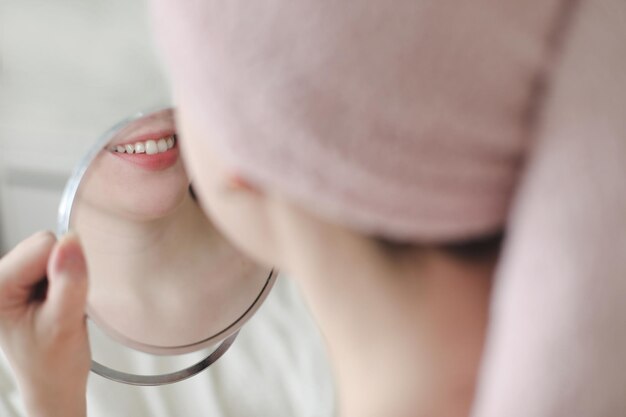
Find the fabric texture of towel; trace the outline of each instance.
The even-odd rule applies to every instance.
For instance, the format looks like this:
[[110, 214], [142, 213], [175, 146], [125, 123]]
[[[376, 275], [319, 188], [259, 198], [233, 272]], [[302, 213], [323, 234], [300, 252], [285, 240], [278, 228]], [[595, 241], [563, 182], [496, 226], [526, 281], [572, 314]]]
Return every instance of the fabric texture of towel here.
[[283, 194], [318, 213], [369, 234], [407, 241], [452, 241], [496, 231], [503, 224], [529, 140], [528, 116], [551, 53], [551, 38], [562, 7], [560, 0], [452, 2], [403, 0], [390, 4], [374, 1], [356, 2], [271, 0], [255, 5], [236, 0], [225, 7], [221, 2], [163, 2], [167, 9], [157, 27], [169, 26], [161, 38], [167, 52], [176, 95], [181, 101], [201, 104], [188, 107], [207, 109], [197, 117], [213, 135], [210, 140], [222, 158], [248, 179]]
[[421, 243], [454, 242], [507, 228], [507, 241], [497, 275], [487, 347], [474, 411], [476, 417], [592, 415], [621, 416], [626, 412], [626, 398], [620, 390], [626, 385], [626, 332], [620, 322], [626, 315], [626, 234], [626, 65], [626, 3], [622, 0], [480, 0], [475, 2], [424, 0], [338, 2], [326, 0], [242, 2], [154, 0], [155, 27], [169, 27], [158, 31], [178, 97], [204, 111], [193, 118], [203, 122], [215, 151], [239, 173], [259, 185], [280, 193], [324, 217], [368, 234]]

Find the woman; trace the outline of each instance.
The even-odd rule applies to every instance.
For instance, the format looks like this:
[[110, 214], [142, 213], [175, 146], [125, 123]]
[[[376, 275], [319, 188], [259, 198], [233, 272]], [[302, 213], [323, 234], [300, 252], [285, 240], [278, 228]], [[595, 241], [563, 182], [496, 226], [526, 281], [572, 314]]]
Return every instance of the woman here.
[[[584, 2], [556, 1], [482, 1], [329, 2], [187, 2], [156, 0], [156, 26], [171, 73], [179, 114], [182, 153], [198, 183], [198, 195], [217, 223], [234, 242], [261, 261], [276, 264], [296, 277], [327, 339], [339, 390], [341, 415], [446, 416], [490, 416], [623, 415], [626, 405], [622, 392], [626, 370], [619, 356], [626, 348], [626, 335], [615, 320], [624, 312], [626, 231], [626, 193], [620, 185], [626, 164], [625, 128], [621, 111], [626, 104], [623, 21], [626, 6], [619, 0]], [[81, 413], [88, 354], [81, 317], [86, 283], [78, 243], [72, 236], [55, 245], [51, 238], [39, 236], [23, 244], [3, 262], [2, 283], [25, 300], [29, 284], [40, 275], [49, 256], [51, 286], [48, 300], [35, 309], [34, 331], [22, 324], [25, 302], [3, 314], [3, 345], [15, 367], [30, 409]], [[25, 360], [17, 347], [51, 363], [47, 368], [67, 375], [68, 388], [54, 387]], [[498, 256], [498, 236], [507, 229], [505, 254]], [[72, 362], [66, 351], [76, 352], [85, 360]], [[498, 285], [490, 295], [496, 261]], [[37, 349], [31, 342], [33, 337], [45, 341]], [[495, 307], [488, 322], [489, 298]]]
[[190, 182], [180, 157], [175, 135], [174, 112], [167, 108], [126, 124], [110, 141], [91, 164], [83, 179], [72, 209], [71, 228], [80, 235], [90, 274], [89, 316], [111, 335], [141, 350], [150, 351], [151, 347], [188, 346], [218, 334], [235, 322], [254, 301], [265, 284], [269, 268], [259, 266], [244, 256], [218, 233], [204, 214], [190, 191]]

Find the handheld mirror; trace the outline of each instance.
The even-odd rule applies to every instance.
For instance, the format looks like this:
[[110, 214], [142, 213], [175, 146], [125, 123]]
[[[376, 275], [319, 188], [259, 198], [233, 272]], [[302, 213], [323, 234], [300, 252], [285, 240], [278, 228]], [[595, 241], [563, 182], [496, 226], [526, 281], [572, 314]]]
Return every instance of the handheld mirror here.
[[98, 331], [112, 342], [143, 355], [149, 355], [156, 361], [170, 357], [193, 357], [192, 362], [157, 374], [140, 374], [99, 359], [93, 347], [102, 343], [92, 343], [92, 371], [112, 380], [137, 385], [158, 385], [180, 381], [196, 374], [215, 362], [232, 344], [241, 326], [252, 316], [269, 293], [276, 278], [276, 271], [253, 262], [226, 241], [210, 222], [195, 199], [192, 183], [185, 170], [180, 156], [173, 109], [162, 109], [136, 115], [120, 123], [104, 134], [79, 163], [68, 182], [60, 205], [58, 231], [61, 236], [71, 229], [78, 234], [83, 245], [88, 266], [90, 285], [87, 312], [91, 334]]

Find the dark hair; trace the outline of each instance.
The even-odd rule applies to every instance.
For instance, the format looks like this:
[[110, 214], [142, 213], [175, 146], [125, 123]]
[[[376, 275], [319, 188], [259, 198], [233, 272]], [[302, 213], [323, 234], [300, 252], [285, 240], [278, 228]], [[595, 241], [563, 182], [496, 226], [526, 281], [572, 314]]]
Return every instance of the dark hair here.
[[460, 261], [476, 263], [493, 259], [499, 255], [505, 236], [505, 231], [501, 230], [494, 233], [473, 238], [454, 242], [428, 245], [411, 242], [400, 242], [378, 237], [374, 238], [375, 242], [385, 251], [394, 256], [400, 256], [411, 252], [417, 249], [433, 249], [438, 250]]

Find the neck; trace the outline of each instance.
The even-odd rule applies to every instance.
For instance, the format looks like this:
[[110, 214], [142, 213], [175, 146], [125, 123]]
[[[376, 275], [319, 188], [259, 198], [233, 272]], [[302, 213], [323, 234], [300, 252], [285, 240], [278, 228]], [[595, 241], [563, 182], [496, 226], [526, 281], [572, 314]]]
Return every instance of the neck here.
[[111, 216], [83, 207], [77, 212], [75, 228], [80, 234], [86, 253], [90, 278], [89, 304], [91, 317], [99, 320], [100, 325], [111, 331], [144, 343], [168, 346], [194, 343], [227, 328], [247, 309], [258, 295], [267, 278], [267, 271], [246, 259], [217, 232], [195, 201], [187, 197], [179, 207], [163, 218], [150, 222], [139, 222]]
[[[206, 237], [217, 236], [212, 227], [190, 196], [186, 195], [181, 204], [165, 216], [155, 220], [138, 221], [102, 212], [87, 206], [79, 207], [74, 227], [79, 231], [88, 258], [90, 273], [95, 276], [94, 284], [98, 283], [97, 276], [106, 276], [106, 283], [117, 280], [128, 285], [136, 281], [136, 285], [143, 286], [148, 279], [153, 286], [160, 276], [164, 276], [163, 271], [171, 266], [178, 257], [191, 258], [190, 250], [197, 249], [200, 238], [204, 249], [209, 243]], [[223, 240], [215, 238], [214, 242], [217, 247]]]
[[[416, 252], [413, 258], [396, 263], [368, 240], [340, 231], [320, 233], [318, 224], [316, 233], [310, 233], [299, 247], [285, 250], [292, 276], [296, 277], [306, 299], [326, 338], [339, 392], [341, 417], [392, 416], [467, 416], [472, 403], [475, 383], [481, 356], [487, 319], [492, 265], [468, 266], [433, 251]], [[328, 250], [328, 236], [332, 236], [332, 251]]]

